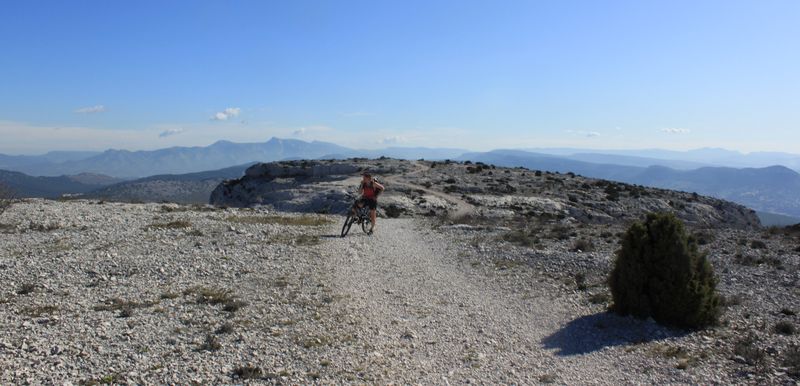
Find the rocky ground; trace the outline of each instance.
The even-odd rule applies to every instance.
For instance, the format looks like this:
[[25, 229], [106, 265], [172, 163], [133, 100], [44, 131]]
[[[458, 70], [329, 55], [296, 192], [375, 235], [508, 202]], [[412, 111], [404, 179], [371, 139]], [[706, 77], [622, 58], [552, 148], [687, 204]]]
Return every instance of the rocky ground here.
[[613, 224], [635, 220], [650, 212], [663, 211], [673, 212], [690, 225], [711, 228], [755, 229], [760, 224], [755, 212], [743, 206], [721, 200], [690, 193], [664, 190], [582, 177], [571, 173], [563, 174], [517, 168], [500, 168], [493, 165], [451, 162], [411, 161], [388, 159], [353, 159], [338, 161], [289, 161], [254, 165], [248, 169], [244, 177], [223, 182], [211, 194], [210, 202], [215, 205], [237, 207], [267, 206], [280, 210], [319, 213], [340, 213], [348, 207], [347, 191], [353, 191], [359, 182], [358, 172], [369, 171], [380, 178], [388, 190], [381, 199], [386, 216], [425, 216], [473, 214], [502, 221], [513, 218], [523, 222], [540, 221], [566, 221], [574, 223]]
[[[653, 384], [797, 384], [800, 365], [798, 328], [800, 305], [798, 233], [791, 230], [753, 230], [746, 227], [699, 227], [692, 230], [713, 261], [727, 305], [720, 327], [689, 333], [605, 312], [609, 299], [604, 281], [625, 222], [583, 222], [573, 218], [490, 217], [460, 212], [484, 209], [473, 199], [435, 188], [415, 193], [427, 201], [442, 200], [442, 207], [459, 216], [382, 219], [374, 237], [358, 232], [338, 238], [341, 216], [279, 213], [267, 208], [219, 209], [215, 207], [70, 201], [25, 200], [14, 204], [0, 219], [0, 384], [159, 384], [314, 383]], [[408, 189], [428, 189], [413, 175], [393, 182]]]

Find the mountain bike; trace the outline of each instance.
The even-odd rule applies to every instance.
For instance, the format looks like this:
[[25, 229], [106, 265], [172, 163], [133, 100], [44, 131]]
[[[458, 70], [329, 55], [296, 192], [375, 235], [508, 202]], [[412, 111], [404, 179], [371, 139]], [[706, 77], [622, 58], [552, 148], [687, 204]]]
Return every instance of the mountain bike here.
[[[341, 232], [341, 237], [345, 237], [349, 232], [353, 224], [359, 224], [363, 232], [369, 234], [369, 230], [371, 223], [369, 215], [369, 207], [365, 205], [359, 206], [359, 197], [352, 195], [347, 195], [353, 198], [353, 204], [348, 211]], [[356, 215], [353, 214], [352, 208], [356, 208]]]

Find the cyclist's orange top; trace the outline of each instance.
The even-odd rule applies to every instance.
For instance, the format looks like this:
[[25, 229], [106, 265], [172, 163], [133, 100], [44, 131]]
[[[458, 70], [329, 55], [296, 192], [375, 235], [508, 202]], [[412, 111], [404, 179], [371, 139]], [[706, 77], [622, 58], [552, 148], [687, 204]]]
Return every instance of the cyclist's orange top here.
[[373, 199], [373, 200], [377, 198], [377, 190], [372, 183], [368, 184], [362, 184], [362, 196], [365, 198], [369, 199]]

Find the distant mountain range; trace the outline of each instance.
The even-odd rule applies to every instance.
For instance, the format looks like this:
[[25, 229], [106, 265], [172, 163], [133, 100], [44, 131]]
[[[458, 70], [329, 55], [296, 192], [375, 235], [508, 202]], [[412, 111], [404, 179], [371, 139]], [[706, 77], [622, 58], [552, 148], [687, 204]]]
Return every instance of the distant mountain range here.
[[31, 197], [58, 198], [67, 193], [86, 193], [120, 181], [121, 180], [106, 176], [90, 174], [81, 174], [73, 176], [45, 177], [36, 177], [27, 175], [23, 173], [3, 170], [0, 170], [0, 182], [7, 187], [18, 197]]
[[375, 158], [383, 156], [391, 158], [441, 160], [446, 159], [478, 161], [501, 166], [522, 166], [532, 169], [574, 173], [590, 177], [703, 194], [738, 202], [759, 211], [800, 218], [800, 174], [791, 169], [800, 169], [800, 156], [786, 153], [756, 153], [744, 154], [722, 149], [701, 149], [683, 152], [663, 150], [616, 150], [554, 149], [500, 150], [476, 152], [453, 148], [416, 148], [396, 147], [374, 150], [352, 149], [326, 142], [273, 138], [263, 143], [236, 143], [221, 140], [207, 147], [177, 147], [148, 151], [109, 150], [104, 152], [53, 152], [38, 156], [14, 156], [0, 155], [0, 168], [25, 173], [2, 172], [0, 180], [25, 196], [57, 197], [62, 193], [85, 193], [90, 196], [131, 201], [163, 201], [200, 202], [219, 180], [239, 177], [246, 166], [254, 162], [300, 159], [337, 159], [358, 157]]
[[[627, 165], [626, 161], [632, 158], [642, 160], [647, 163], [637, 166], [649, 166], [654, 165], [665, 166], [677, 169], [691, 169], [704, 166], [718, 166], [740, 168], [756, 168], [780, 165], [796, 170], [800, 170], [800, 155], [780, 152], [754, 152], [745, 154], [740, 152], [716, 148], [706, 148], [684, 151], [675, 151], [659, 149], [627, 150], [591, 150], [571, 148], [536, 148], [532, 149], [523, 149], [526, 151], [551, 155], [564, 156], [573, 159], [579, 159], [585, 154], [605, 156], [604, 163], [619, 164]], [[584, 159], [595, 163], [598, 159]]]
[[187, 204], [204, 204], [208, 203], [211, 192], [224, 180], [239, 178], [252, 163], [222, 169], [193, 173], [173, 175], [157, 175], [129, 181], [121, 182], [88, 192], [83, 197], [113, 201], [136, 202], [173, 202]]
[[207, 147], [174, 147], [150, 151], [108, 150], [99, 154], [92, 154], [83, 158], [72, 157], [59, 162], [43, 155], [41, 159], [32, 159], [30, 163], [23, 163], [23, 159], [15, 159], [13, 163], [5, 166], [0, 162], [0, 167], [38, 176], [49, 176], [70, 175], [82, 173], [97, 173], [122, 178], [135, 178], [163, 174], [180, 174], [212, 170], [259, 161], [271, 161], [289, 158], [317, 158], [327, 154], [344, 153], [351, 150], [334, 144], [322, 142], [309, 142], [273, 138], [263, 143], [235, 143], [227, 141], [219, 141]]

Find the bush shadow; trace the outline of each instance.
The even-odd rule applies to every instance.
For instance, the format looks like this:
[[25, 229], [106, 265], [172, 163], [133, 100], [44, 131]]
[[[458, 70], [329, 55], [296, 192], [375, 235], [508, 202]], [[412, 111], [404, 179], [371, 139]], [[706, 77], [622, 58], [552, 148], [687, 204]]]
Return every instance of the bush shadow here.
[[662, 326], [651, 320], [643, 320], [630, 317], [622, 317], [609, 311], [601, 313], [583, 316], [571, 321], [554, 333], [544, 338], [541, 342], [545, 348], [555, 350], [555, 354], [559, 356], [570, 356], [586, 354], [602, 350], [609, 347], [643, 343], [686, 335], [688, 332]]

